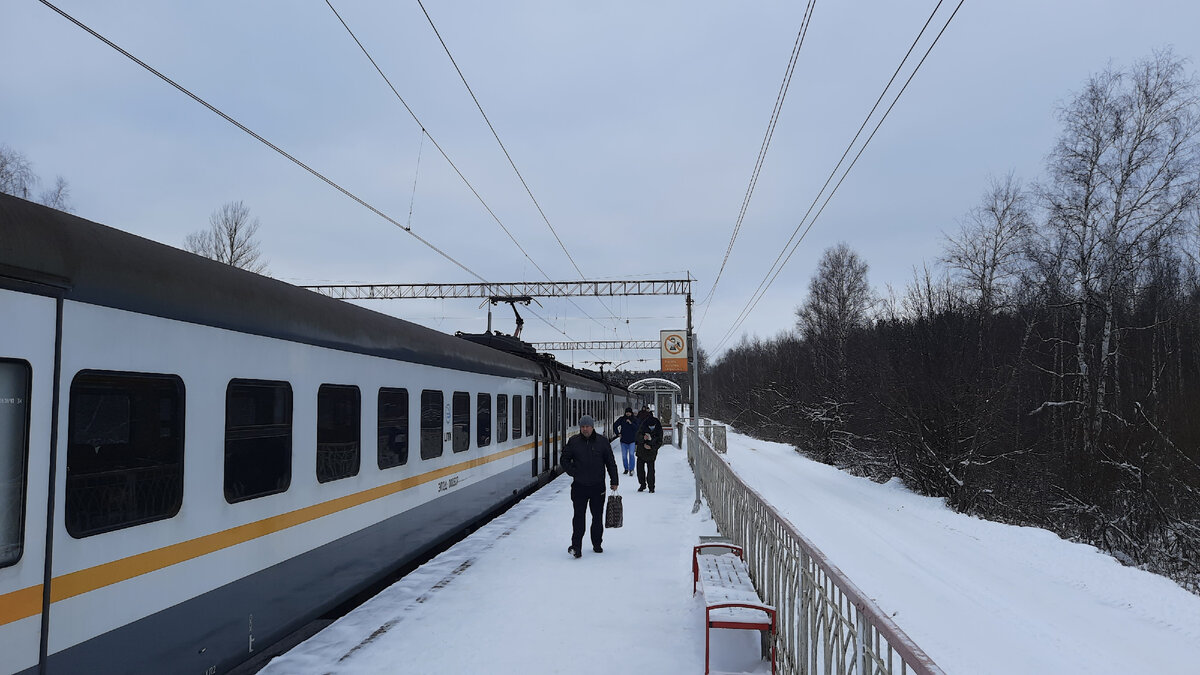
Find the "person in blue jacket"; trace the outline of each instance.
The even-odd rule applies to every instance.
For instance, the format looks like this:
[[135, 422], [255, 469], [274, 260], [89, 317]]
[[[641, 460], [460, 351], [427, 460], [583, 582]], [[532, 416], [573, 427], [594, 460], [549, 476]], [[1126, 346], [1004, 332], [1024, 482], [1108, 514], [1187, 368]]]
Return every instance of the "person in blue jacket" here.
[[627, 407], [624, 412], [624, 416], [618, 419], [613, 425], [613, 436], [620, 436], [620, 443], [622, 451], [622, 458], [625, 475], [633, 475], [635, 464], [636, 435], [639, 427], [639, 422], [634, 416], [632, 408]]

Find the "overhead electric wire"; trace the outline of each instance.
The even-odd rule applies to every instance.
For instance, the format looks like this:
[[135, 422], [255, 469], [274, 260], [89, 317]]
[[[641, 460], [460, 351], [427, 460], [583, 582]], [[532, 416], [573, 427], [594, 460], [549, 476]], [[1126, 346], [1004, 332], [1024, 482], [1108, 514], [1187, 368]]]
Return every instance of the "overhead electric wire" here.
[[[353, 200], [387, 221], [400, 228], [437, 253], [483, 283], [491, 283], [478, 274], [405, 226], [274, 144], [140, 59], [47, 0], [38, 0], [44, 5], [179, 91], [294, 163]], [[541, 319], [553, 328], [558, 329], [544, 319]], [[564, 335], [570, 338], [565, 332], [558, 330]]]
[[550, 222], [515, 163], [486, 114], [445, 42], [421, 0], [417, 0], [419, 6], [455, 69], [486, 123], [534, 204], [568, 259], [581, 277], [584, 275]]
[[764, 135], [752, 174], [721, 264], [712, 286], [702, 303], [706, 306], [699, 324], [703, 325], [716, 290], [741, 228], [777, 124], [780, 113], [790, 85], [816, 2], [816, 0], [810, 0], [806, 8], [802, 21], [770, 118], [767, 129]]
[[[581, 279], [587, 279], [552, 225], [516, 164], [487, 115], [457, 62], [453, 56], [441, 34], [421, 0], [417, 0], [419, 6], [440, 43], [488, 127], [536, 208], [538, 212]], [[604, 301], [599, 301], [616, 322], [617, 317]]]
[[389, 216], [348, 190], [277, 146], [192, 92], [64, 11], [47, 0], [38, 0], [43, 4], [137, 64], [143, 68], [265, 145], [377, 215], [406, 232], [453, 264], [481, 281], [487, 282], [482, 277], [469, 268], [414, 232], [408, 227]]
[[809, 215], [857, 140], [916, 46], [944, 1], [940, 0], [936, 6], [874, 105], [823, 186], [785, 244], [763, 280], [719, 342], [715, 351], [719, 351], [736, 332], [756, 307], [792, 256], [871, 141], [948, 27], [965, 1], [961, 0], [936, 36], [895, 97], [821, 206], [798, 239], [793, 242]]
[[[399, 101], [440, 153], [504, 232], [517, 247], [525, 257], [547, 280], [551, 280], [550, 276], [529, 254], [518, 241], [465, 176], [448, 156], [446, 152], [428, 132], [427, 128], [400, 94], [370, 53], [345, 20], [332, 4], [331, 0], [326, 0], [327, 5]], [[574, 300], [569, 300], [578, 310], [587, 314]], [[608, 329], [599, 321], [592, 317], [592, 320], [603, 328]]]
[[427, 128], [404, 99], [395, 88], [366, 48], [334, 7], [329, 0], [325, 0], [328, 6], [394, 94], [431, 142], [493, 219], [524, 255], [537, 269], [545, 274], [544, 270], [529, 255], [465, 176], [458, 168], [438, 142], [428, 132]]

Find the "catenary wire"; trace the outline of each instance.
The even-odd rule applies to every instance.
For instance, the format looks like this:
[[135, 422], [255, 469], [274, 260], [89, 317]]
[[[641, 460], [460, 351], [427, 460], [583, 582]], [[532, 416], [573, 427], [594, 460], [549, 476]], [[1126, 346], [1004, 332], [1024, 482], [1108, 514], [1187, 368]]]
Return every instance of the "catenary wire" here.
[[891, 79], [852, 141], [809, 208], [760, 284], [730, 327], [719, 342], [715, 351], [719, 351], [737, 331], [764, 296], [820, 215], [890, 113], [950, 24], [965, 1], [961, 0], [949, 17], [872, 131], [823, 203], [793, 245], [792, 241], [800, 231], [824, 191], [858, 138], [894, 80], [942, 4], [944, 0], [939, 1]]
[[888, 91], [927, 29], [945, 0], [939, 0], [923, 26], [868, 113], [837, 163], [831, 171], [825, 182], [785, 244], [765, 276], [751, 295], [751, 299], [743, 307], [737, 318], [719, 342], [718, 348], [723, 345], [743, 322], [754, 297], [760, 292], [778, 263], [811, 212], [851, 151]]
[[[327, 5], [369, 61], [413, 119], [421, 127], [422, 132], [426, 135], [495, 221], [526, 258], [548, 280], [552, 280], [548, 274], [529, 254], [472, 185], [428, 131], [412, 109], [399, 93], [365, 46], [334, 6], [330, 0], [326, 0]], [[579, 311], [586, 313], [574, 300], [570, 300], [571, 304], [575, 306]], [[608, 329], [601, 322], [593, 318], [595, 322], [603, 328]]]
[[481, 281], [486, 282], [482, 277], [403, 224], [397, 221], [332, 180], [274, 144], [154, 68], [56, 6], [47, 0], [38, 0], [43, 4], [137, 64], [190, 98], [197, 102], [303, 169], [390, 223], [400, 228], [453, 264]]
[[[481, 276], [408, 228], [277, 146], [143, 61], [47, 0], [38, 0], [44, 5], [176, 89], [254, 138], [376, 214], [400, 228], [437, 253], [483, 283], [490, 283]], [[535, 313], [533, 314], [552, 328], [573, 340], [570, 336]]]
[[738, 316], [719, 342], [718, 349], [725, 343], [743, 322], [753, 300], [761, 291], [790, 244], [802, 227], [805, 221], [851, 151], [888, 91], [927, 29], [944, 0], [939, 1], [883, 89], [854, 136], [848, 144], [842, 156], [832, 170], [811, 204], [791, 234], [764, 277], [741, 310]]
[[710, 290], [702, 303], [706, 306], [698, 326], [703, 325], [716, 290], [741, 228], [776, 127], [794, 72], [815, 5], [816, 0], [810, 0], [804, 14], [783, 79], [770, 118], [767, 129], [762, 140], [754, 168], [729, 241], [720, 266]]
[[[461, 69], [453, 56], [441, 34], [421, 0], [417, 0], [418, 4], [430, 26], [488, 127], [540, 215], [569, 261], [582, 279], [587, 279], [544, 212], [528, 184], [483, 108]], [[610, 307], [601, 298], [600, 303], [616, 322], [617, 318]]]

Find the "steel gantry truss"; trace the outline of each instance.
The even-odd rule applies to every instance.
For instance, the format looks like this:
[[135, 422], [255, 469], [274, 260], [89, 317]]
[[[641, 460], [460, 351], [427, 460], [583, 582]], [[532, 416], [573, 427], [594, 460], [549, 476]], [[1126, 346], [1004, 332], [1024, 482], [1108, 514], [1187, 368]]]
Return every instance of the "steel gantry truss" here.
[[[346, 300], [387, 299], [415, 299], [488, 298], [495, 302], [520, 296], [537, 297], [599, 297], [608, 296], [675, 295], [684, 296], [687, 311], [688, 363], [693, 382], [691, 415], [693, 428], [698, 430], [698, 414], [699, 383], [696, 358], [696, 344], [692, 321], [691, 274], [685, 279], [518, 282], [431, 284], [391, 284], [311, 285], [302, 287], [329, 297]], [[534, 343], [535, 348], [550, 351], [580, 349], [659, 349], [659, 341], [607, 341]], [[697, 512], [701, 506], [698, 481], [693, 513]]]
[[583, 297], [657, 295], [683, 295], [691, 297], [691, 279], [669, 279], [663, 280], [558, 281], [434, 284], [366, 284], [344, 285], [311, 285], [302, 287], [324, 295], [339, 299], [410, 299], [487, 298], [499, 296], [560, 297]]
[[601, 340], [599, 341], [579, 341], [537, 342], [529, 343], [539, 351], [603, 350], [658, 350], [661, 346], [659, 340]]

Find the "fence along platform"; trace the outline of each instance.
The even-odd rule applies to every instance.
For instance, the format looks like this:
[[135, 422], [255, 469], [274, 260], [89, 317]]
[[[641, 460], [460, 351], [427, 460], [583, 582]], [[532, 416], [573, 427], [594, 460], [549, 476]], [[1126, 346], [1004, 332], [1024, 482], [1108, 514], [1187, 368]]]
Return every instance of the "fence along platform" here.
[[776, 608], [776, 655], [778, 672], [787, 675], [831, 674], [840, 675], [946, 675], [906, 634], [805, 537], [738, 476], [697, 429], [697, 425], [688, 426], [686, 432], [688, 457], [720, 532], [744, 549], [747, 566], [762, 599]]

